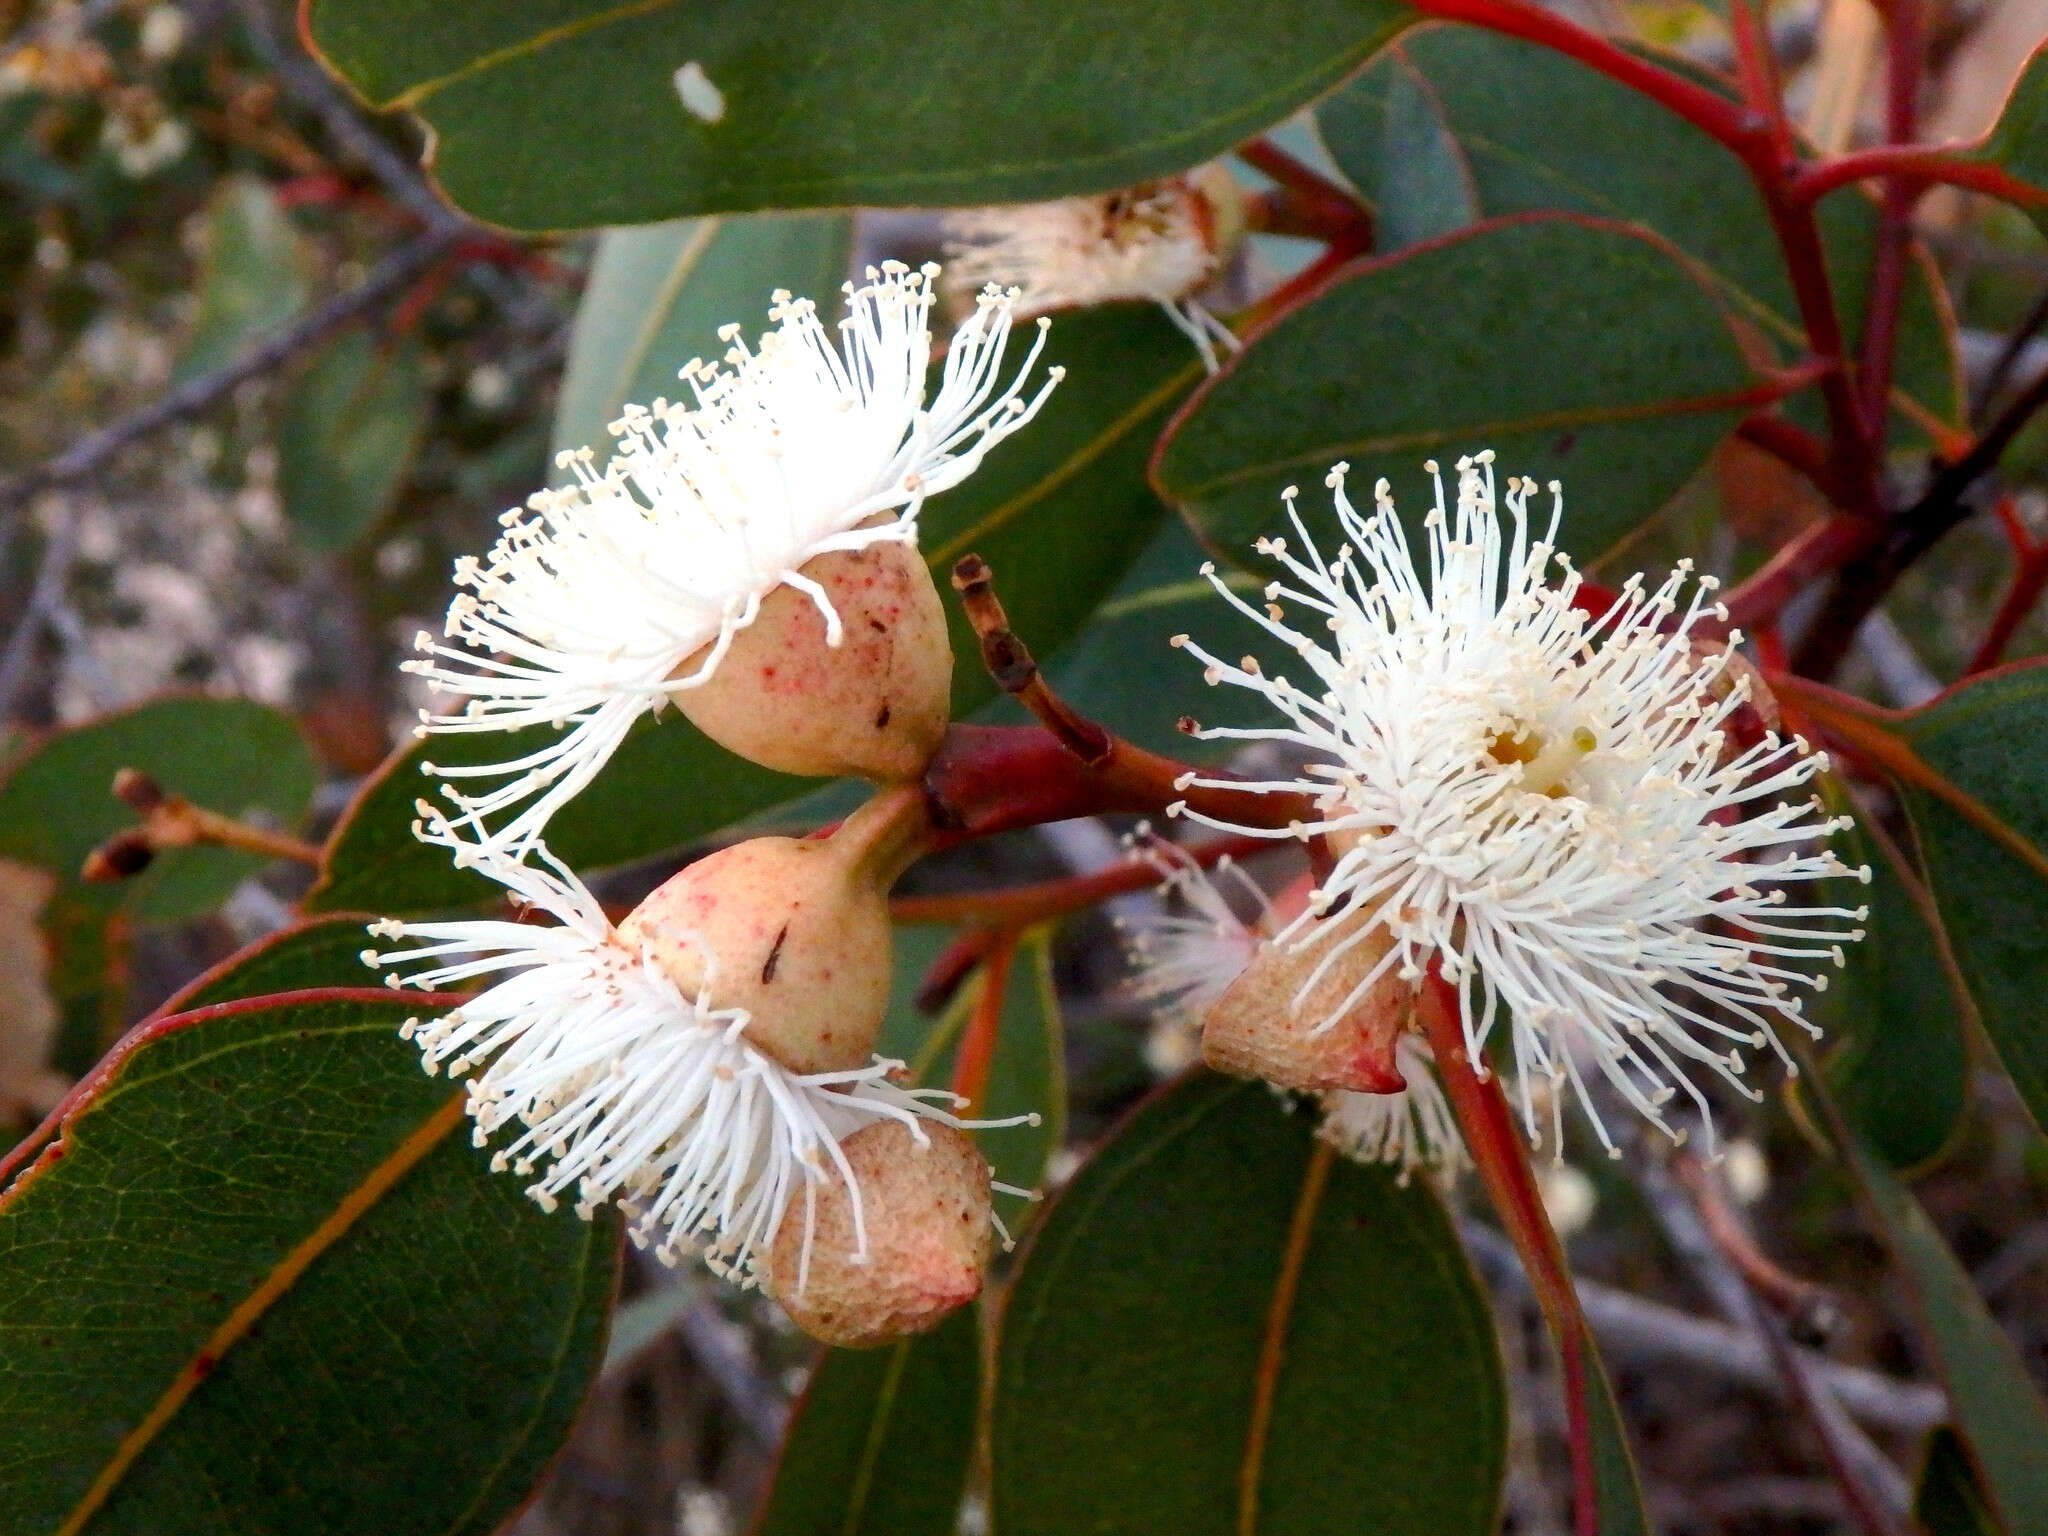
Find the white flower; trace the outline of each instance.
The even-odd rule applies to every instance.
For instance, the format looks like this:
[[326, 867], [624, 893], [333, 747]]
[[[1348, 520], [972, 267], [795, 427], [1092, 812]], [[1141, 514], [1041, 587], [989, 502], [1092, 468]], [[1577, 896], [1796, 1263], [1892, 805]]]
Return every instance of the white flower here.
[[514, 1121], [525, 1128], [492, 1156], [492, 1169], [540, 1176], [526, 1192], [548, 1211], [573, 1188], [577, 1212], [587, 1218], [613, 1197], [636, 1220], [630, 1235], [672, 1265], [690, 1237], [709, 1240], [709, 1266], [748, 1285], [794, 1198], [801, 1194], [807, 1219], [799, 1292], [809, 1272], [812, 1216], [821, 1183], [837, 1177], [850, 1194], [859, 1262], [867, 1251], [860, 1190], [839, 1141], [882, 1118], [902, 1121], [922, 1140], [921, 1119], [967, 1128], [933, 1101], [958, 1102], [948, 1092], [899, 1088], [888, 1079], [902, 1064], [880, 1059], [860, 1070], [799, 1075], [752, 1046], [742, 1035], [750, 1015], [683, 995], [647, 957], [623, 944], [593, 895], [542, 848], [535, 864], [488, 858], [483, 867], [519, 900], [556, 918], [556, 927], [506, 921], [380, 922], [369, 929], [377, 938], [422, 940], [418, 947], [362, 953], [366, 965], [409, 969], [386, 974], [387, 985], [441, 990], [492, 977], [489, 987], [438, 1019], [408, 1020], [400, 1033], [419, 1044], [427, 1073], [466, 1077], [477, 1146]]
[[[1153, 836], [1141, 825], [1132, 844], [1134, 854], [1165, 877], [1156, 894], [1190, 909], [1187, 915], [1171, 912], [1125, 926], [1126, 949], [1135, 971], [1134, 994], [1154, 1004], [1154, 1031], [1147, 1045], [1148, 1060], [1161, 1069], [1176, 1072], [1197, 1058], [1196, 1038], [1204, 1015], [1244, 969], [1280, 922], [1264, 892], [1229, 858], [1217, 860], [1217, 873], [1231, 877], [1257, 918], [1249, 923], [1186, 849]], [[1409, 1087], [1392, 1095], [1334, 1091], [1320, 1095], [1324, 1118], [1320, 1134], [1358, 1161], [1398, 1164], [1404, 1184], [1418, 1166], [1454, 1176], [1465, 1160], [1455, 1119], [1435, 1075], [1429, 1046], [1411, 1033], [1397, 1041], [1395, 1061]]]
[[[1439, 479], [1425, 571], [1418, 571], [1382, 480], [1373, 516], [1361, 516], [1344, 496], [1342, 464], [1328, 477], [1346, 544], [1325, 562], [1285, 495], [1301, 551], [1276, 538], [1259, 544], [1292, 578], [1269, 585], [1262, 608], [1245, 603], [1205, 569], [1223, 596], [1295, 652], [1312, 674], [1310, 687], [1223, 662], [1178, 636], [1207, 666], [1207, 679], [1259, 691], [1287, 718], [1284, 726], [1203, 734], [1284, 742], [1312, 758], [1299, 779], [1253, 787], [1313, 795], [1320, 814], [1299, 833], [1327, 835], [1336, 862], [1305, 912], [1277, 935], [1278, 942], [1325, 943], [1324, 965], [1382, 924], [1396, 941], [1383, 963], [1414, 979], [1434, 961], [1458, 991], [1467, 1047], [1476, 1062], [1506, 1007], [1525, 1127], [1536, 1138], [1532, 1081], [1569, 1082], [1611, 1155], [1619, 1155], [1588, 1092], [1582, 1066], [1592, 1064], [1632, 1106], [1677, 1140], [1661, 1109], [1681, 1087], [1697, 1106], [1713, 1147], [1707, 1101], [1686, 1070], [1701, 1064], [1747, 1093], [1740, 1047], [1774, 1046], [1792, 1071], [1773, 1021], [1804, 1021], [1794, 986], [1824, 987], [1811, 962], [1834, 960], [1865, 911], [1787, 904], [1786, 888], [1849, 872], [1820, 845], [1836, 827], [1812, 800], [1779, 802], [1826, 768], [1825, 758], [1773, 734], [1737, 751], [1724, 730], [1749, 691], [1743, 680], [1715, 695], [1727, 654], [1701, 655], [1687, 638], [1714, 583], [1703, 579], [1681, 610], [1689, 561], [1652, 592], [1636, 577], [1598, 620], [1573, 605], [1581, 580], [1552, 546], [1561, 495], [1544, 539], [1529, 539], [1528, 481], [1510, 482], [1504, 533], [1488, 453], [1461, 463], [1455, 513], [1446, 511]], [[1329, 636], [1322, 644], [1284, 624], [1284, 601], [1314, 613]]]
[[[914, 544], [923, 499], [964, 481], [991, 447], [1030, 420], [1061, 373], [1056, 368], [1029, 399], [1023, 386], [1043, 344], [1043, 323], [1022, 368], [1004, 386], [1000, 376], [1015, 296], [986, 292], [947, 350], [935, 399], [925, 405], [934, 266], [917, 273], [893, 262], [849, 294], [837, 347], [810, 300], [776, 294], [771, 328], [752, 351], [729, 326], [720, 335], [733, 344], [723, 367], [694, 361], [682, 371], [696, 402], [632, 406], [610, 427], [620, 446], [600, 474], [588, 449], [562, 455], [578, 479], [503, 516], [507, 530], [485, 560], [460, 560], [443, 642], [421, 633], [422, 658], [406, 666], [467, 703], [450, 713], [423, 713], [420, 734], [572, 725], [560, 738], [530, 755], [487, 766], [427, 768], [443, 777], [509, 780], [473, 798], [443, 786], [476, 841], [521, 855], [535, 846], [549, 816], [589, 782], [639, 716], [707, 680], [769, 594], [784, 584], [810, 595], [825, 618], [828, 644], [841, 643], [840, 619], [821, 588], [801, 572], [812, 558], [888, 540]], [[495, 831], [484, 820], [531, 800]]]
[[1205, 169], [1120, 190], [1044, 203], [963, 209], [946, 215], [951, 281], [970, 292], [984, 284], [1020, 290], [1019, 311], [1026, 314], [1136, 300], [1158, 303], [1195, 344], [1210, 372], [1218, 366], [1213, 343], [1236, 350], [1236, 335], [1191, 299], [1214, 279], [1236, 244], [1239, 194], [1220, 166]]
[[1418, 1035], [1402, 1035], [1396, 1046], [1396, 1064], [1408, 1087], [1394, 1094], [1368, 1094], [1338, 1090], [1322, 1095], [1324, 1118], [1319, 1134], [1349, 1156], [1366, 1163], [1380, 1162], [1398, 1167], [1403, 1185], [1420, 1168], [1451, 1178], [1468, 1162], [1457, 1123], [1436, 1075], [1430, 1048]]
[[1157, 837], [1142, 823], [1129, 843], [1132, 855], [1162, 875], [1156, 894], [1162, 902], [1186, 907], [1185, 913], [1170, 909], [1138, 921], [1118, 921], [1134, 973], [1132, 993], [1150, 1005], [1161, 1031], [1185, 1036], [1198, 1031], [1204, 1014], [1245, 968], [1264, 941], [1260, 929], [1271, 910], [1263, 891], [1228, 857], [1216, 861], [1216, 875], [1229, 879], [1261, 921], [1251, 924], [1240, 916], [1216, 881], [1187, 850]]

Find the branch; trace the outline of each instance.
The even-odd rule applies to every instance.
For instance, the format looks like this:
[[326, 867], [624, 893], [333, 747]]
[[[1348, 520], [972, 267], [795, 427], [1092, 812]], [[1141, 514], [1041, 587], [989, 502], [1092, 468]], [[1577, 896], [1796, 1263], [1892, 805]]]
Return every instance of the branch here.
[[126, 447], [175, 422], [204, 413], [248, 380], [276, 369], [300, 353], [389, 301], [451, 250], [462, 237], [464, 226], [454, 225], [422, 235], [388, 255], [355, 288], [331, 298], [295, 320], [260, 337], [231, 362], [187, 381], [145, 406], [87, 436], [62, 453], [0, 485], [0, 516], [13, 511], [39, 492], [89, 478]]
[[1306, 824], [1316, 815], [1312, 800], [1302, 793], [1234, 787], [1217, 781], [1228, 776], [1201, 770], [1128, 743], [1064, 703], [1046, 683], [1023, 640], [1009, 629], [986, 562], [971, 554], [956, 564], [954, 581], [992, 677], [1039, 719], [1039, 728], [952, 724], [923, 778], [928, 807], [942, 846], [1000, 831], [1114, 811], [1174, 816], [1189, 811], [1203, 819], [1307, 839]]
[[1255, 196], [1247, 207], [1253, 226], [1267, 232], [1317, 239], [1351, 256], [1371, 249], [1375, 239], [1373, 213], [1345, 188], [1326, 178], [1264, 137], [1240, 146], [1238, 156], [1279, 184], [1275, 192]]
[[2048, 194], [1991, 163], [1958, 158], [1952, 149], [1921, 145], [1888, 145], [1828, 158], [1802, 167], [1789, 181], [1789, 195], [1795, 202], [1808, 205], [1837, 190], [1860, 181], [1884, 177], [1899, 178], [1918, 191], [1939, 183], [1983, 193], [2023, 207], [2048, 205]]
[[415, 166], [371, 127], [323, 68], [303, 53], [287, 46], [277, 33], [268, 0], [237, 0], [237, 9], [254, 50], [289, 93], [315, 114], [336, 145], [365, 164], [390, 197], [432, 231], [453, 225], [474, 230], [469, 221], [437, 194]]
[[[944, 926], [971, 922], [989, 928], [1022, 928], [1099, 904], [1119, 895], [1160, 883], [1161, 872], [1140, 860], [1132, 859], [1095, 872], [994, 890], [893, 898], [890, 904], [891, 920], [898, 924]], [[1271, 846], [1271, 839], [1238, 834], [1184, 850], [1198, 866], [1206, 867], [1223, 859], [1247, 857]]]
[[[1719, 1375], [1738, 1385], [1782, 1396], [1786, 1385], [1756, 1331], [1709, 1320], [1576, 1274], [1572, 1280], [1588, 1321], [1604, 1348], [1618, 1361], [1641, 1367], [1685, 1366]], [[1802, 1350], [1799, 1357], [1846, 1409], [1873, 1427], [1905, 1436], [1921, 1435], [1949, 1416], [1944, 1392], [1930, 1384], [1904, 1381]], [[1490, 1284], [1530, 1285], [1513, 1245], [1491, 1228], [1468, 1220], [1459, 1227], [1465, 1246]]]
[[1559, 1240], [1549, 1220], [1497, 1078], [1469, 1056], [1456, 990], [1443, 978], [1438, 960], [1432, 960], [1422, 984], [1419, 1015], [1449, 1100], [1488, 1195], [1519, 1254], [1550, 1332], [1561, 1364], [1572, 1467], [1574, 1527], [1579, 1536], [1600, 1536], [1599, 1470], [1592, 1439], [1588, 1366], [1594, 1359], [1590, 1335]]
[[[1884, 190], [1860, 356], [1859, 382], [1866, 429], [1875, 450], [1881, 453], [1888, 425], [1888, 398], [1893, 369], [1897, 326], [1904, 290], [1912, 209], [1925, 187], [1897, 174], [1887, 180]], [[1909, 146], [1918, 133], [1918, 98], [1922, 79], [1923, 43], [1920, 0], [1891, 0], [1883, 9], [1887, 42], [1887, 136], [1892, 146]]]
[[1892, 522], [1884, 543], [1842, 567], [1835, 586], [1794, 662], [1796, 672], [1824, 679], [1839, 665], [1859, 628], [1903, 572], [1976, 510], [1966, 498], [1977, 482], [1992, 471], [2015, 436], [2048, 402], [2048, 370], [2044, 370], [2008, 406], [1963, 456], [1939, 471], [1924, 494]]
[[167, 794], [149, 774], [126, 766], [113, 777], [112, 793], [140, 815], [140, 825], [124, 829], [88, 853], [80, 875], [85, 881], [99, 883], [118, 881], [141, 873], [162, 849], [203, 845], [226, 847], [317, 867], [322, 855], [317, 847], [296, 838], [245, 823], [191, 803], [183, 795]]

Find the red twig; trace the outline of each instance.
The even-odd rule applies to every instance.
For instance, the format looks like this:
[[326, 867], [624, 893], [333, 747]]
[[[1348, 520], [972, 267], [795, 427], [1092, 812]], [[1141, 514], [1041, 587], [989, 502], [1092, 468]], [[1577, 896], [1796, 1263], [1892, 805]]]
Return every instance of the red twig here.
[[1371, 212], [1348, 191], [1262, 137], [1240, 147], [1237, 154], [1247, 163], [1278, 183], [1278, 194], [1268, 194], [1256, 203], [1255, 226], [1270, 232], [1319, 239], [1350, 256], [1372, 249], [1375, 231]]
[[[990, 927], [1023, 927], [1099, 904], [1115, 896], [1159, 883], [1163, 876], [1152, 866], [1135, 858], [1092, 873], [995, 890], [895, 898], [890, 905], [892, 921], [908, 925], [938, 925], [968, 922]], [[1271, 847], [1273, 840], [1237, 834], [1184, 850], [1198, 866], [1207, 867], [1223, 859], [1246, 857]]]
[[1724, 602], [1732, 626], [1748, 629], [1774, 618], [1787, 602], [1817, 577], [1870, 546], [1879, 531], [1870, 520], [1838, 512], [1802, 531], [1784, 544], [1761, 568], [1728, 592]]
[[1739, 438], [1773, 455], [1808, 479], [1829, 501], [1839, 503], [1843, 498], [1831, 465], [1827, 445], [1796, 424], [1776, 415], [1761, 413], [1744, 418], [1735, 431]]
[[985, 1096], [992, 1060], [999, 1040], [1008, 978], [1018, 939], [1017, 930], [1000, 931], [986, 953], [980, 987], [958, 1048], [952, 1090], [967, 1102], [961, 1108], [970, 1110]]
[[2034, 610], [2048, 584], [2048, 542], [2036, 541], [2021, 524], [2012, 498], [2006, 495], [1998, 504], [1997, 513], [2013, 547], [2016, 564], [2009, 588], [1964, 673], [1973, 675], [1998, 665], [2018, 628]]
[[1789, 190], [1794, 201], [1807, 204], [1856, 182], [1882, 177], [1898, 177], [1919, 188], [1943, 183], [1982, 193], [2026, 207], [2048, 205], [2048, 192], [2017, 179], [1997, 165], [1959, 158], [1953, 149], [1920, 145], [1887, 145], [1837, 156], [1804, 167], [1791, 178]]
[[1574, 1523], [1579, 1536], [1599, 1536], [1599, 1501], [1593, 1452], [1586, 1368], [1590, 1355], [1590, 1338], [1560, 1242], [1549, 1221], [1525, 1149], [1496, 1076], [1479, 1071], [1468, 1055], [1456, 991], [1442, 976], [1438, 963], [1432, 960], [1424, 981], [1419, 1012], [1447, 1093], [1479, 1173], [1505, 1229], [1516, 1246], [1559, 1353], [1563, 1375], [1572, 1468]]
[[[1872, 444], [1880, 453], [1888, 425], [1888, 400], [1907, 263], [1911, 212], [1923, 189], [1908, 177], [1892, 176], [1885, 185], [1862, 344], [1859, 380], [1864, 421]], [[1923, 48], [1921, 0], [1889, 0], [1883, 11], [1887, 32], [1887, 138], [1893, 146], [1909, 146], [1917, 136]]]

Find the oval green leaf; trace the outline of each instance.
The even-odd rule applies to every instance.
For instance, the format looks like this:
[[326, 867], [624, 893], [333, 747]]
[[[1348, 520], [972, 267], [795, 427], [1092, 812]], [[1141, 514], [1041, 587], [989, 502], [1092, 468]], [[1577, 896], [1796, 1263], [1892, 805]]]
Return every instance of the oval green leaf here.
[[232, 361], [255, 336], [290, 319], [306, 302], [305, 259], [298, 236], [269, 183], [252, 175], [233, 175], [220, 181], [205, 211], [206, 253], [200, 273], [196, 319], [173, 371], [173, 382], [183, 382]]
[[[1732, 312], [1750, 322], [1790, 362], [1802, 353], [1804, 331], [1779, 245], [1749, 173], [1724, 148], [1657, 102], [1551, 49], [1468, 26], [1430, 25], [1407, 33], [1351, 83], [1315, 108], [1316, 124], [1331, 155], [1360, 189], [1378, 202], [1381, 228], [1396, 230], [1442, 216], [1434, 211], [1455, 187], [1469, 185], [1474, 218], [1553, 210], [1634, 223], [1670, 241], [1700, 268]], [[1895, 382], [1911, 419], [1958, 422], [1962, 390], [1951, 320], [1936, 272], [1923, 256], [1914, 262], [1900, 319]], [[1853, 195], [1827, 200], [1817, 212], [1834, 294], [1849, 335], [1860, 335], [1878, 219], [1871, 199]], [[1658, 64], [1732, 95], [1732, 85], [1682, 57], [1643, 48]], [[1427, 148], [1434, 171], [1423, 175], [1416, 148]]]
[[1839, 1154], [1865, 1208], [1890, 1252], [1917, 1323], [1918, 1341], [1947, 1392], [1954, 1421], [1976, 1475], [1974, 1481], [1996, 1511], [2005, 1536], [2044, 1536], [2048, 1531], [2048, 1409], [2013, 1344], [1976, 1291], [1969, 1276], [1914, 1196], [1824, 1094], [1812, 1084]]
[[[2048, 664], [2023, 663], [1951, 689], [1921, 709], [1890, 719], [1891, 727], [1941, 784], [1975, 802], [1971, 814], [1927, 785], [1901, 781], [1899, 787], [1954, 954], [1990, 1041], [2038, 1125], [2048, 1126], [2048, 1016], [2039, 1005], [2048, 983], [2048, 787], [2037, 747], [2048, 735]], [[2033, 862], [2019, 856], [2018, 847], [2033, 850]]]
[[553, 430], [555, 451], [591, 447], [603, 458], [613, 440], [607, 429], [625, 404], [681, 395], [678, 372], [693, 357], [717, 359], [727, 350], [716, 331], [728, 322], [758, 329], [775, 288], [816, 299], [822, 313], [832, 311], [849, 262], [851, 216], [837, 212], [812, 216], [773, 216], [678, 221], [645, 227], [607, 230], [599, 241], [576, 317]]
[[794, 1412], [764, 1504], [751, 1536], [947, 1536], [955, 1532], [972, 1453], [979, 1382], [978, 1308], [966, 1306], [930, 1334], [873, 1350], [825, 1350]]
[[1425, 1536], [1488, 1536], [1496, 1529], [1505, 1446], [1505, 1406], [1492, 1319], [1441, 1206], [1421, 1181], [1400, 1189], [1390, 1172], [1337, 1161], [1311, 1137], [1309, 1116], [1287, 1116], [1265, 1086], [1196, 1075], [1161, 1093], [1129, 1118], [1043, 1215], [1019, 1265], [1001, 1318], [992, 1424], [992, 1526], [1009, 1536], [1115, 1530], [1122, 1536], [1237, 1536], [1348, 1531]]
[[409, 1006], [382, 991], [328, 990], [246, 999], [142, 1025], [74, 1095], [55, 1141], [0, 1196], [0, 1434], [8, 1448], [0, 1481], [10, 1529], [99, 1535], [255, 1532], [489, 1535], [521, 1504], [562, 1440], [601, 1356], [618, 1254], [615, 1223], [543, 1215], [467, 1141], [459, 1089], [425, 1075], [394, 1031]]
[[624, 224], [727, 211], [838, 206], [939, 206], [1041, 199], [1113, 187], [1186, 168], [1264, 130], [1345, 77], [1400, 27], [1410, 13], [1386, 0], [1251, 0], [1225, 9], [1193, 0], [1107, 0], [1079, 16], [1032, 0], [847, 7], [824, 0], [686, 5], [575, 0], [511, 7], [446, 6], [427, 0], [312, 0], [306, 29], [314, 47], [373, 106], [416, 110], [434, 130], [432, 168], [445, 194], [476, 217], [525, 230]]
[[304, 542], [315, 550], [338, 552], [354, 547], [382, 518], [395, 497], [426, 430], [429, 401], [419, 342], [409, 339], [386, 344], [364, 330], [350, 330], [330, 342], [287, 394], [277, 429], [278, 490], [285, 511]]
[[[146, 770], [165, 788], [209, 809], [290, 829], [302, 818], [316, 782], [316, 765], [294, 721], [279, 711], [244, 701], [173, 695], [73, 728], [58, 731], [14, 763], [0, 787], [0, 855], [42, 868], [71, 885], [88, 853], [116, 832], [135, 823], [135, 814], [111, 795], [112, 777], [124, 765]], [[266, 866], [262, 856], [208, 846], [163, 851], [144, 872], [112, 889], [107, 900], [137, 921], [175, 921], [203, 915], [224, 900], [242, 880]]]
[[1756, 396], [1756, 384], [1720, 309], [1694, 273], [1664, 244], [1632, 228], [1563, 215], [1495, 220], [1433, 244], [1353, 266], [1264, 329], [1176, 415], [1154, 461], [1154, 483], [1192, 518], [1208, 544], [1240, 561], [1259, 534], [1284, 530], [1280, 492], [1297, 483], [1311, 528], [1333, 523], [1323, 479], [1333, 463], [1350, 463], [1353, 501], [1369, 510], [1375, 479], [1388, 477], [1413, 538], [1432, 499], [1422, 461], [1437, 458], [1448, 475], [1457, 456], [1492, 447], [1500, 474], [1563, 480], [1567, 500], [1560, 545], [1584, 564], [1611, 549], [1674, 497]]
[[[1850, 908], [1869, 906], [1865, 941], [1846, 947], [1847, 964], [1813, 1012], [1827, 1032], [1826, 1072], [1834, 1095], [1847, 1117], [1894, 1168], [1914, 1168], [1936, 1159], [1956, 1136], [1968, 1107], [1970, 1062], [1966, 1037], [1967, 997], [1959, 998], [1944, 935], [1935, 932], [1919, 903], [1929, 900], [1917, 869], [1899, 870], [1862, 827], [1837, 833], [1837, 848], [1844, 863], [1873, 870], [1869, 887], [1845, 877], [1834, 882], [1830, 904]], [[1847, 809], [1837, 790], [1830, 789], [1829, 805]]]

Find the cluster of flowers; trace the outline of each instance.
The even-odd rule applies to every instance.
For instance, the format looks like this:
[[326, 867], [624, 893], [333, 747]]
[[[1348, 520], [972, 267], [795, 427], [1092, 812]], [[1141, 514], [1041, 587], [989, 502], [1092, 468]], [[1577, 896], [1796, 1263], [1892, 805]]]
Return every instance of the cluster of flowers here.
[[[809, 301], [778, 293], [763, 337], [682, 371], [691, 399], [626, 409], [608, 462], [566, 453], [572, 484], [534, 496], [484, 559], [461, 561], [443, 635], [422, 634], [412, 670], [456, 707], [422, 714], [422, 735], [540, 729], [502, 762], [434, 767], [445, 805], [421, 801], [415, 832], [554, 921], [382, 921], [364, 958], [396, 986], [482, 989], [448, 1013], [405, 1026], [428, 1070], [465, 1078], [478, 1145], [512, 1128], [493, 1156], [544, 1206], [620, 1204], [636, 1239], [673, 1264], [689, 1246], [744, 1284], [762, 1280], [805, 1328], [835, 1344], [870, 1344], [924, 1327], [977, 1293], [995, 1231], [991, 1174], [948, 1093], [901, 1086], [901, 1065], [875, 1056], [892, 968], [887, 891], [933, 836], [919, 780], [946, 731], [952, 662], [940, 598], [916, 547], [919, 510], [1035, 417], [1061, 373], [1036, 370], [1046, 321], [1020, 367], [1005, 369], [1014, 323], [1023, 310], [1135, 295], [1172, 306], [1198, 340], [1217, 328], [1185, 307], [1224, 249], [1215, 180], [1188, 178], [1119, 196], [967, 218], [971, 274], [1030, 279], [981, 289], [930, 380], [936, 271], [890, 264], [849, 286], [836, 340]], [[1823, 846], [1836, 823], [1786, 796], [1825, 762], [1770, 730], [1743, 745], [1730, 725], [1750, 696], [1727, 651], [1691, 638], [1712, 583], [1630, 584], [1598, 618], [1577, 601], [1579, 577], [1529, 525], [1527, 482], [1510, 482], [1501, 518], [1488, 454], [1461, 463], [1454, 510], [1439, 491], [1420, 571], [1382, 483], [1369, 518], [1346, 500], [1342, 465], [1328, 479], [1346, 543], [1326, 562], [1286, 496], [1299, 547], [1261, 542], [1284, 571], [1256, 607], [1205, 575], [1314, 674], [1307, 689], [1174, 637], [1220, 682], [1258, 691], [1285, 723], [1204, 735], [1278, 742], [1301, 767], [1295, 779], [1183, 781], [1309, 797], [1318, 819], [1271, 837], [1320, 837], [1331, 858], [1322, 879], [1273, 903], [1241, 877], [1242, 917], [1189, 854], [1149, 836], [1140, 849], [1188, 911], [1135, 936], [1145, 991], [1216, 1067], [1321, 1097], [1329, 1136], [1363, 1158], [1448, 1170], [1461, 1156], [1455, 1127], [1414, 1026], [1418, 988], [1432, 970], [1456, 990], [1471, 1060], [1484, 1057], [1503, 1008], [1530, 1135], [1539, 1085], [1554, 1116], [1569, 1084], [1611, 1150], [1585, 1068], [1675, 1137], [1662, 1108], [1681, 1087], [1710, 1121], [1689, 1065], [1741, 1082], [1740, 1046], [1764, 1047], [1861, 911], [1784, 904], [1786, 886], [1848, 874]], [[874, 796], [826, 837], [749, 839], [690, 864], [616, 924], [544, 839], [551, 816], [588, 784], [637, 722], [671, 704], [725, 748], [786, 773], [869, 778]], [[1285, 604], [1319, 615], [1326, 642], [1287, 627]]]

